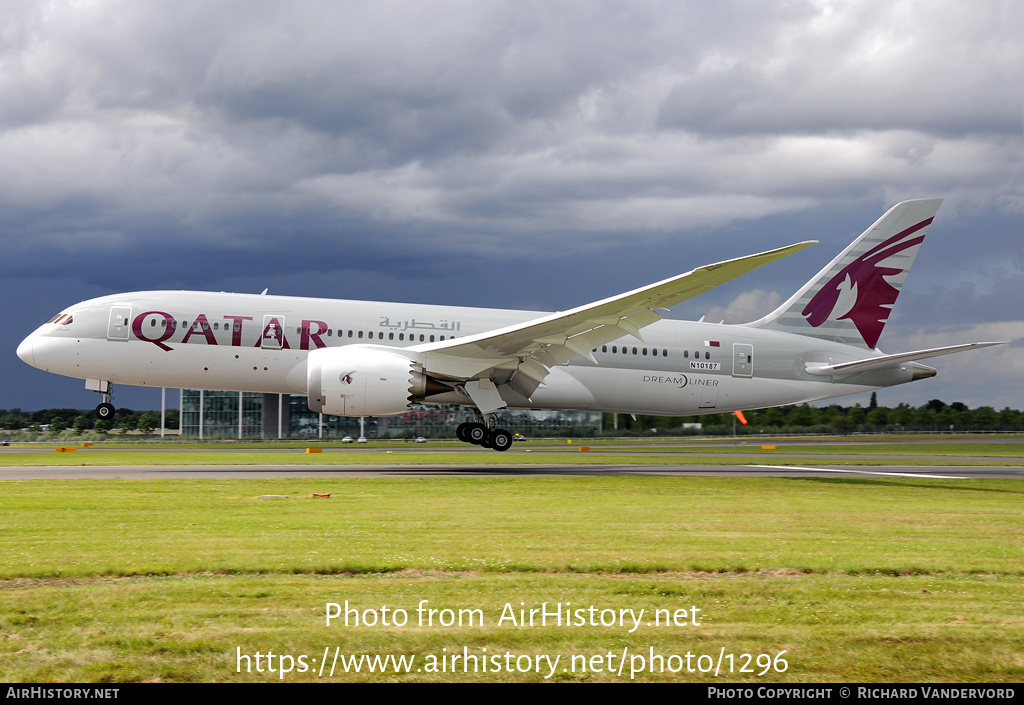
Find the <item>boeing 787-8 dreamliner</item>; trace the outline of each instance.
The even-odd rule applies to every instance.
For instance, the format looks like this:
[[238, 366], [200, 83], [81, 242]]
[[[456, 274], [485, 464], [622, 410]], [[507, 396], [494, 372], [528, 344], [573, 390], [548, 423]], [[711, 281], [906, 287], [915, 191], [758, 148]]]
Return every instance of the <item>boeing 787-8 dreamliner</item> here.
[[501, 409], [564, 409], [683, 416], [801, 403], [878, 389], [934, 376], [937, 371], [915, 361], [999, 343], [972, 343], [886, 355], [875, 346], [941, 200], [923, 199], [898, 203], [773, 313], [742, 326], [663, 319], [659, 312], [763, 265], [804, 249], [808, 242], [699, 267], [687, 273], [590, 304], [558, 313], [190, 291], [144, 291], [95, 298], [69, 307], [25, 338], [16, 351], [23, 361], [42, 370], [86, 380], [86, 387], [104, 395], [97, 415], [110, 419], [112, 384], [307, 395], [312, 411], [345, 416], [379, 416], [405, 413], [412, 403], [468, 407], [477, 421], [459, 425], [459, 439], [504, 452], [513, 443], [510, 432], [497, 426]]

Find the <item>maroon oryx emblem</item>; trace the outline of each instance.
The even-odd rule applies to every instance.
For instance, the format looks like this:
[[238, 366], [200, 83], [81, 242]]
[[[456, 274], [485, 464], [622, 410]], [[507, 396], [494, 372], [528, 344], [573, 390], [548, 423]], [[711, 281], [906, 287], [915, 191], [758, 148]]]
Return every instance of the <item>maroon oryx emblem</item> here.
[[901, 232], [863, 254], [841, 270], [818, 291], [802, 312], [811, 326], [818, 327], [827, 321], [847, 319], [853, 322], [870, 349], [875, 347], [900, 291], [885, 279], [901, 273], [902, 269], [886, 265], [885, 260], [920, 244], [924, 236], [911, 236], [916, 232], [926, 227], [933, 221], [929, 218]]
[[352, 384], [353, 381], [352, 376], [355, 372], [354, 370], [347, 373], [340, 375], [340, 382], [344, 384]]

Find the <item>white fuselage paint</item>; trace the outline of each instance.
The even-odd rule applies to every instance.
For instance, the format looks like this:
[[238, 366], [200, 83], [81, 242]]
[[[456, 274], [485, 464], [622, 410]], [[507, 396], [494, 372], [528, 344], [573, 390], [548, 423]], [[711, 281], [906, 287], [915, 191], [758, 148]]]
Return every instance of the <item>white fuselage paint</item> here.
[[[61, 375], [130, 385], [291, 394], [307, 394], [306, 357], [310, 349], [368, 343], [401, 348], [434, 340], [458, 338], [537, 318], [540, 312], [188, 291], [158, 291], [121, 294], [89, 300], [65, 310], [74, 317], [71, 324], [45, 323], [22, 343], [17, 354], [35, 367]], [[691, 415], [806, 402], [890, 386], [912, 380], [913, 362], [888, 370], [848, 375], [840, 381], [807, 374], [806, 363], [836, 364], [879, 354], [839, 343], [782, 332], [740, 326], [664, 320], [643, 329], [644, 343], [628, 335], [595, 351], [597, 366], [582, 357], [555, 367], [529, 400], [504, 386], [501, 393], [510, 408], [587, 410], [662, 415]], [[266, 322], [276, 320], [285, 331], [281, 350], [263, 346]], [[467, 404], [467, 398], [454, 392], [429, 398], [431, 403]], [[127, 316], [120, 323], [113, 312]]]

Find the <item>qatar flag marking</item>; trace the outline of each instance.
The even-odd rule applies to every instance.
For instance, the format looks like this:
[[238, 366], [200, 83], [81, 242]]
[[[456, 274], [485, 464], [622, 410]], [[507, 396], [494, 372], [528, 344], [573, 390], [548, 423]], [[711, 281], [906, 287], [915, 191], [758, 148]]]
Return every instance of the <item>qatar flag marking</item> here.
[[717, 348], [720, 347], [720, 341], [712, 340], [705, 340], [704, 342], [704, 346], [707, 347], [713, 347]]

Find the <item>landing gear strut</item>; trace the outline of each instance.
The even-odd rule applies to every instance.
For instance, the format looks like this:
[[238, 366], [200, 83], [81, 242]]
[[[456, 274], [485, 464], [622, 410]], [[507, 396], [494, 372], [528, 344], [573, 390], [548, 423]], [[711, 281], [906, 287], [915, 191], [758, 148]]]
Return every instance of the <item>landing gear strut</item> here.
[[100, 420], [112, 420], [115, 414], [116, 410], [112, 403], [113, 391], [113, 385], [107, 382], [100, 381], [95, 387], [91, 387], [87, 382], [87, 388], [91, 388], [102, 395], [102, 402], [97, 406], [95, 411], [97, 416]]
[[456, 432], [457, 438], [461, 441], [502, 452], [506, 451], [512, 444], [512, 434], [506, 430], [492, 427], [494, 417], [491, 413], [485, 417], [477, 412], [477, 416], [481, 418], [481, 422], [467, 422], [459, 425]]

